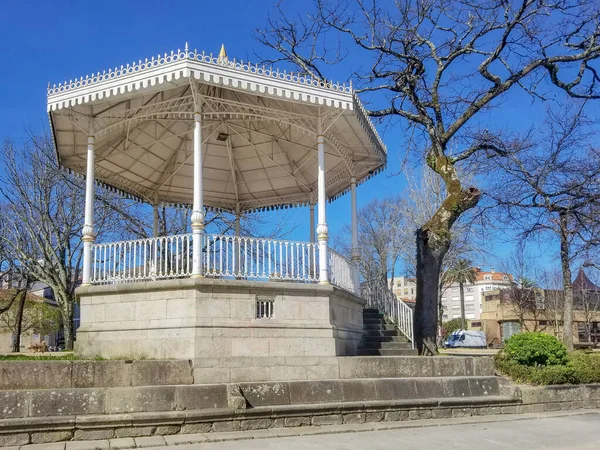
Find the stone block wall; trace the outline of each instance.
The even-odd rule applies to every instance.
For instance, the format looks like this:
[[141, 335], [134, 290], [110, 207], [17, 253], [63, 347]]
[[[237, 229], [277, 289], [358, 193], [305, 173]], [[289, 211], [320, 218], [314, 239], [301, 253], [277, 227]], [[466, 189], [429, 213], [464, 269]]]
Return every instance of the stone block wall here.
[[[81, 306], [81, 322], [75, 348], [77, 354], [86, 357], [168, 358], [206, 360], [223, 358], [333, 356], [354, 355], [362, 334], [362, 310], [365, 300], [329, 285], [275, 282], [252, 282], [241, 280], [183, 279], [103, 286], [85, 286], [77, 290]], [[273, 302], [273, 316], [268, 318], [257, 318], [257, 300]]]

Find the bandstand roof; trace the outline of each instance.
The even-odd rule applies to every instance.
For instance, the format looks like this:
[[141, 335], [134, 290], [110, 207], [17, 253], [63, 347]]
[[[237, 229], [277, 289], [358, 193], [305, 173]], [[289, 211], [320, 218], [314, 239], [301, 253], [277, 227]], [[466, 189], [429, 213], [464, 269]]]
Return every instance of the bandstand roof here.
[[320, 81], [235, 60], [184, 50], [174, 52], [56, 85], [48, 88], [48, 111], [60, 165], [79, 174], [85, 174], [88, 134], [96, 137], [95, 173], [97, 182], [149, 203], [191, 204], [193, 196], [193, 114], [199, 109], [202, 116], [204, 205], [220, 209], [248, 211], [271, 207], [315, 203], [317, 187], [317, 159], [316, 140], [318, 117], [322, 120], [325, 142], [326, 189], [328, 198], [334, 198], [349, 189], [351, 177], [355, 176], [359, 183], [382, 169], [386, 163], [386, 150], [351, 85]]

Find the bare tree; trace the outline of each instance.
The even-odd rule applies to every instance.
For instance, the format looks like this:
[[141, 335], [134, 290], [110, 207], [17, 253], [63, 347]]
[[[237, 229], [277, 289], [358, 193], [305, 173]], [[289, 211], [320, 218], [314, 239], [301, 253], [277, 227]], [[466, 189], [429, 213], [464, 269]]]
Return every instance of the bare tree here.
[[[3, 215], [3, 232], [0, 236], [7, 252], [26, 276], [44, 282], [51, 288], [62, 315], [66, 349], [73, 349], [73, 306], [75, 299], [75, 290], [80, 281], [82, 252], [80, 233], [82, 228], [85, 191], [82, 180], [67, 174], [58, 167], [49, 135], [29, 137], [24, 145], [18, 146], [9, 141], [5, 143], [0, 160], [0, 196]], [[115, 239], [126, 238], [126, 228], [122, 227], [121, 212], [125, 212], [131, 202], [120, 199], [113, 194], [97, 189], [98, 199], [95, 210], [99, 236], [107, 235]]]
[[598, 98], [600, 77], [592, 64], [600, 57], [599, 4], [594, 0], [557, 0], [552, 2], [536, 0], [403, 0], [393, 2], [353, 0], [315, 0], [311, 9], [295, 15], [286, 13], [280, 3], [275, 15], [270, 16], [265, 27], [256, 31], [256, 39], [277, 53], [269, 62], [287, 61], [303, 73], [325, 83], [327, 66], [347, 57], [360, 68], [355, 75], [362, 92], [371, 94], [374, 104], [380, 106], [369, 111], [371, 117], [401, 120], [413, 129], [411, 135], [420, 159], [444, 181], [447, 197], [417, 233], [417, 298], [415, 316], [415, 332], [417, 347], [421, 354], [435, 354], [440, 270], [451, 243], [451, 228], [461, 215], [478, 203], [482, 192], [475, 186], [465, 187], [458, 165], [481, 154], [490, 156], [503, 153], [508, 144], [497, 131], [484, 130], [479, 119], [509, 91], [519, 89], [535, 97], [543, 97], [547, 88], [552, 85], [571, 97]]
[[539, 318], [545, 317], [544, 296], [544, 291], [540, 287], [538, 283], [538, 277], [539, 267], [537, 266], [535, 257], [528, 252], [526, 247], [525, 242], [520, 242], [507, 258], [502, 262], [502, 271], [509, 274], [513, 277], [514, 284], [510, 288], [503, 290], [503, 296], [505, 300], [504, 307], [510, 312], [516, 316], [522, 331], [540, 331], [539, 326]]
[[[359, 238], [361, 254], [361, 262], [360, 266], [361, 274], [364, 280], [387, 283], [388, 276], [394, 279], [396, 266], [401, 256], [406, 252], [405, 245], [406, 217], [401, 207], [401, 199], [397, 197], [387, 197], [382, 199], [376, 199], [370, 202], [358, 212]], [[335, 238], [335, 245], [341, 252], [349, 257], [351, 253], [350, 240], [351, 233], [349, 225], [343, 228], [341, 234]]]
[[540, 283], [544, 288], [544, 305], [547, 319], [549, 320], [553, 335], [562, 340], [563, 336], [564, 314], [564, 293], [562, 287], [562, 272], [560, 268], [546, 269], [541, 272], [540, 279]]
[[521, 229], [523, 238], [548, 231], [557, 237], [560, 245], [559, 253], [563, 278], [564, 304], [564, 332], [563, 341], [569, 350], [573, 351], [573, 293], [571, 264], [573, 259], [593, 246], [600, 244], [600, 223], [597, 214], [600, 203], [600, 152], [592, 146], [589, 124], [583, 113], [583, 105], [569, 108], [564, 107], [557, 111], [549, 110], [546, 122], [535, 134], [502, 157], [493, 159], [495, 183], [489, 193], [506, 222]]

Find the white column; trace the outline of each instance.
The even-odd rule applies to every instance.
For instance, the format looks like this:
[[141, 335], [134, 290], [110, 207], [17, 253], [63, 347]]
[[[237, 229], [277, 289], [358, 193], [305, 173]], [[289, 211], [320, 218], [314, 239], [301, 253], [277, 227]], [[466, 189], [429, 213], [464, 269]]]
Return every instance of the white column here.
[[312, 243], [316, 242], [315, 241], [315, 222], [314, 205], [310, 203], [310, 230], [309, 241]]
[[159, 233], [159, 219], [158, 206], [155, 202], [153, 205], [153, 236], [154, 238], [158, 237]]
[[236, 208], [235, 227], [235, 236], [239, 237], [240, 235], [241, 224], [240, 223], [241, 219], [241, 215], [238, 208], [237, 210]]
[[322, 284], [329, 284], [327, 247], [328, 239], [328, 228], [326, 220], [326, 202], [325, 179], [325, 158], [324, 137], [322, 133], [322, 127], [321, 118], [319, 118], [318, 125], [317, 145], [318, 155], [318, 225], [316, 230], [317, 234], [317, 239], [319, 247], [319, 282]]
[[351, 225], [352, 245], [351, 258], [356, 267], [354, 276], [355, 278], [355, 285], [357, 289], [360, 283], [360, 273], [359, 269], [360, 261], [360, 252], [358, 236], [358, 227], [357, 206], [356, 183], [356, 178], [352, 176], [351, 181]]
[[84, 224], [82, 231], [83, 249], [83, 265], [82, 284], [89, 284], [92, 273], [92, 258], [91, 247], [95, 240], [94, 221], [94, 187], [95, 183], [94, 172], [95, 146], [95, 136], [88, 136], [86, 184], [85, 211]]
[[202, 256], [202, 240], [204, 229], [203, 185], [202, 174], [202, 142], [201, 119], [200, 113], [194, 113], [194, 120], [193, 144], [194, 152], [194, 172], [193, 209], [191, 219], [191, 225], [193, 236], [193, 254], [192, 277], [203, 277]]
[[[315, 227], [315, 211], [314, 204], [310, 204], [310, 221], [309, 226], [310, 230], [309, 237], [309, 242], [313, 244], [316, 242], [315, 238], [315, 234], [316, 230]], [[315, 260], [312, 246], [309, 252], [309, 273], [311, 278], [313, 278], [315, 274]]]
[[234, 269], [236, 273], [239, 272], [241, 264], [240, 265], [241, 251], [241, 243], [239, 239], [240, 235], [241, 221], [241, 216], [239, 206], [236, 206], [235, 227], [235, 236], [238, 238], [235, 243], [234, 248], [235, 256], [234, 254], [235, 260], [235, 265]]

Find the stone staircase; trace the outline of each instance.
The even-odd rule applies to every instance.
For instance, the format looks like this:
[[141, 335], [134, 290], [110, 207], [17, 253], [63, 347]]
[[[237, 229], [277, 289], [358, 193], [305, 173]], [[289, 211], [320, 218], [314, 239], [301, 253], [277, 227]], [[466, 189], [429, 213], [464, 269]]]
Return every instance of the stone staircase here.
[[386, 320], [384, 316], [377, 309], [371, 308], [365, 308], [363, 311], [363, 336], [358, 349], [358, 356], [415, 356], [418, 354], [406, 337], [396, 328], [394, 324]]

